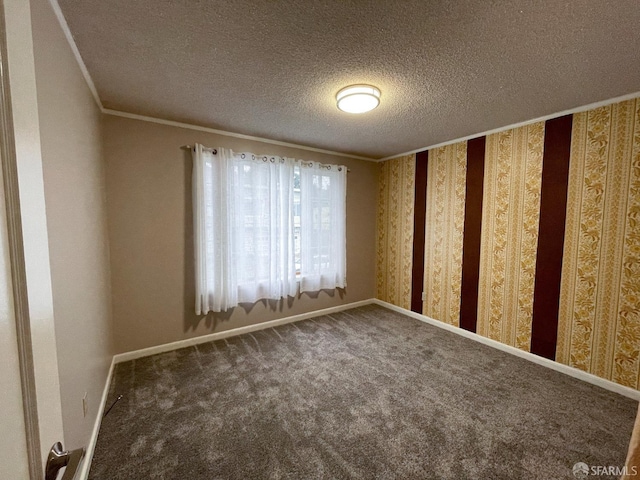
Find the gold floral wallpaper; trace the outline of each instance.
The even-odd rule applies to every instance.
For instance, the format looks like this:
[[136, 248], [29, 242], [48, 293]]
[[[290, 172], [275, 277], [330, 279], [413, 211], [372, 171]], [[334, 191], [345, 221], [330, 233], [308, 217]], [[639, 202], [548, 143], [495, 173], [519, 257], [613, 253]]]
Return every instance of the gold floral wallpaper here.
[[426, 221], [425, 236], [425, 265], [423, 314], [455, 326], [459, 326], [462, 265], [463, 232], [464, 226], [467, 143], [466, 141], [430, 150], [429, 155], [427, 178]]
[[479, 287], [477, 333], [526, 351], [530, 350], [532, 316], [539, 219], [544, 137], [544, 121], [498, 133], [487, 136], [486, 142]]
[[567, 214], [563, 263], [556, 360], [569, 365], [637, 389], [640, 361], [640, 101], [635, 99], [573, 115], [573, 121]]
[[411, 292], [412, 270], [415, 186], [415, 155], [409, 155], [384, 162], [380, 165], [379, 188], [379, 197], [377, 215], [377, 263], [376, 268], [377, 298], [401, 307], [409, 309], [411, 305]]
[[[640, 387], [640, 98], [602, 107], [573, 115], [564, 243], [555, 360], [632, 388]], [[545, 122], [540, 122], [486, 136], [476, 333], [529, 352], [531, 342], [545, 131]], [[465, 201], [465, 182], [469, 181], [467, 169], [467, 142], [429, 150], [428, 162], [424, 279], [423, 314], [452, 325], [459, 326]], [[377, 296], [381, 299], [410, 310], [411, 300], [415, 159], [414, 155], [383, 162], [380, 167], [377, 246]]]

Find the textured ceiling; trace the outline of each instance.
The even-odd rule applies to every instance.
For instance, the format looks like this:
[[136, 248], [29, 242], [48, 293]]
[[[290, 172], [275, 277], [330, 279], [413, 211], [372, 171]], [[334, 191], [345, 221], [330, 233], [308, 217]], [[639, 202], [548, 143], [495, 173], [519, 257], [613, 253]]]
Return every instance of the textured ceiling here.
[[[385, 157], [634, 92], [640, 91], [640, 2], [636, 0], [597, 1], [593, 0], [449, 0], [334, 0], [228, 0], [58, 0], [105, 108], [123, 111], [374, 158]], [[372, 83], [382, 90], [381, 106], [365, 115], [349, 115], [335, 108], [335, 92], [350, 83]]]

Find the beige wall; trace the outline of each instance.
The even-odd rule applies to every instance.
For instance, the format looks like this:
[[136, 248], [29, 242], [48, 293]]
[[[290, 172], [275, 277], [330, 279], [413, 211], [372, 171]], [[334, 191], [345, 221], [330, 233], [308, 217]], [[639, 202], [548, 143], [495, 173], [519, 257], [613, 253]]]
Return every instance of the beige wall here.
[[[110, 315], [110, 288], [104, 180], [101, 146], [101, 114], [96, 105], [50, 5], [46, 0], [31, 0], [38, 108], [40, 126], [54, 311], [64, 431], [67, 449], [86, 446], [94, 423], [112, 356]], [[82, 397], [86, 391], [88, 395], [89, 412], [85, 419], [82, 409]]]
[[[112, 280], [114, 333], [117, 352], [123, 352], [256, 323], [374, 297], [375, 290], [374, 265], [377, 168], [375, 163], [317, 153], [197, 131], [107, 115], [104, 120], [104, 153], [107, 166], [107, 188]], [[275, 306], [258, 303], [249, 312], [238, 306], [232, 313], [205, 317], [195, 315], [192, 224], [191, 213], [191, 154], [179, 147], [196, 142], [212, 147], [218, 146], [262, 154], [285, 155], [303, 159], [346, 164], [350, 169], [347, 191], [347, 292], [321, 292], [315, 299], [306, 294], [291, 301], [278, 302]]]

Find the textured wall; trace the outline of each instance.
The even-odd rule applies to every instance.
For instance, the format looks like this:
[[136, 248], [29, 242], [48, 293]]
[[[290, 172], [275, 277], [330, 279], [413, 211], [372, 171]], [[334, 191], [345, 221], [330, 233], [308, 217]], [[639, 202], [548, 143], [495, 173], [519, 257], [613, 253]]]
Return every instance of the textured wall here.
[[377, 283], [376, 296], [380, 299], [408, 309], [411, 304], [411, 293], [414, 213], [415, 177], [415, 155], [409, 155], [384, 162], [379, 165], [379, 176], [377, 220], [377, 248], [376, 277]]
[[425, 234], [425, 264], [424, 289], [426, 296], [423, 305], [423, 314], [459, 327], [462, 265], [462, 250], [464, 219], [467, 143], [462, 142], [431, 150], [429, 154], [427, 176], [427, 188]]
[[[65, 449], [86, 446], [93, 427], [113, 352], [111, 340], [111, 300], [104, 169], [102, 158], [101, 115], [48, 0], [31, 0], [31, 6], [38, 109], [42, 149], [43, 171], [57, 349], [65, 440]], [[88, 414], [83, 416], [82, 398], [87, 392]]]
[[[556, 120], [536, 123], [486, 136], [483, 169], [470, 174], [467, 141], [428, 151], [424, 280], [425, 300], [422, 313], [452, 325], [459, 325], [461, 294], [462, 257], [464, 241], [465, 183], [481, 181], [483, 186], [477, 309], [477, 324], [468, 329], [506, 344], [544, 356], [636, 389], [640, 368], [640, 100], [632, 100], [565, 117], [571, 134], [558, 135]], [[411, 256], [405, 251], [413, 239], [413, 205], [405, 199], [418, 181], [410, 178], [411, 168], [398, 159], [382, 164], [378, 217], [378, 298], [406, 308], [411, 294]], [[551, 278], [553, 261], [547, 237], [538, 238], [542, 223], [541, 198], [547, 197], [546, 225], [561, 222], [554, 234], [565, 238], [563, 252], [558, 246], [557, 283]], [[550, 178], [548, 184], [543, 183], [545, 168], [558, 161], [557, 152], [566, 147], [569, 179]], [[557, 300], [558, 312], [535, 311], [534, 297]], [[553, 338], [550, 351], [536, 343], [536, 331], [545, 338]]]
[[559, 331], [557, 359], [561, 362], [632, 387], [638, 387], [640, 340], [640, 112], [640, 100], [633, 100], [574, 115], [567, 214], [567, 225], [564, 248]]

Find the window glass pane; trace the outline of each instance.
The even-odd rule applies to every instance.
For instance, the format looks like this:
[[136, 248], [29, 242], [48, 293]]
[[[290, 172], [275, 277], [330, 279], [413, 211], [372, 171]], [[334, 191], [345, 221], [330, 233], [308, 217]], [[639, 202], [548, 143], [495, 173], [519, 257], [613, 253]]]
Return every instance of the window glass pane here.
[[300, 167], [296, 166], [294, 169], [294, 204], [293, 208], [294, 224], [294, 258], [296, 270], [296, 274], [300, 274], [301, 264], [301, 237], [300, 233], [301, 229], [301, 194]]

